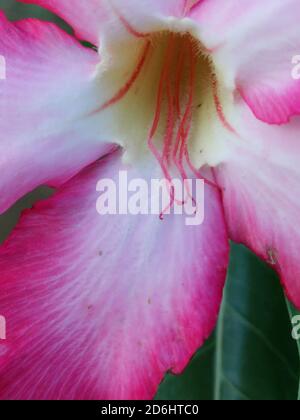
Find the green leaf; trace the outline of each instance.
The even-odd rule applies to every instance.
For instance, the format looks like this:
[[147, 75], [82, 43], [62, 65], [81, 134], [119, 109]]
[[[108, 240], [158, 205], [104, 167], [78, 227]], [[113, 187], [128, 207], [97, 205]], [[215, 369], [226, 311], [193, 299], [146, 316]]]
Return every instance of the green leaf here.
[[204, 346], [182, 376], [175, 377], [168, 374], [159, 391], [156, 399], [239, 400], [296, 400], [299, 386], [299, 358], [296, 343], [292, 338], [292, 325], [287, 310], [283, 292], [276, 274], [268, 267], [242, 246], [233, 245], [232, 250], [231, 262], [221, 311], [215, 336]]
[[[294, 306], [287, 300], [288, 311], [290, 316], [291, 322], [295, 330], [295, 334], [297, 342], [297, 346], [299, 355], [299, 360], [300, 358], [300, 312], [296, 310]], [[299, 378], [298, 397], [299, 402], [300, 400], [300, 376]]]
[[213, 379], [213, 375], [215, 351], [215, 339], [213, 335], [197, 354], [183, 374], [179, 376], [175, 376], [168, 374], [161, 386], [156, 397], [157, 400], [213, 400], [214, 383]]
[[35, 203], [41, 200], [49, 198], [53, 193], [53, 189], [46, 187], [41, 187], [28, 194], [21, 199], [5, 213], [0, 215], [0, 245], [9, 235], [13, 229], [16, 225], [19, 219], [22, 212], [26, 209], [32, 208]]
[[17, 20], [27, 18], [37, 18], [43, 20], [54, 22], [63, 29], [69, 33], [73, 33], [72, 28], [64, 21], [57, 16], [46, 9], [35, 5], [32, 5], [19, 3], [14, 0], [0, 0], [0, 9], [5, 12], [6, 16], [11, 20]]
[[299, 376], [299, 358], [295, 342], [291, 335], [292, 328], [286, 308], [284, 296], [278, 279], [274, 272], [247, 250], [238, 246], [233, 246], [231, 262], [225, 294], [216, 335], [216, 366], [215, 399], [252, 400], [295, 400], [297, 396]]

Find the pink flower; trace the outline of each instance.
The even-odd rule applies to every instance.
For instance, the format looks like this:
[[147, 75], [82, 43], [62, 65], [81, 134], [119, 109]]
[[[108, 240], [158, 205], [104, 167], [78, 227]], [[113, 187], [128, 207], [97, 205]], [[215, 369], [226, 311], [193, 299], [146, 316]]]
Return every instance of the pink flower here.
[[[0, 313], [7, 319], [7, 341], [0, 341], [0, 395], [2, 399], [139, 399], [153, 397], [166, 371], [180, 373], [214, 328], [221, 300], [228, 261], [229, 239], [245, 244], [277, 269], [289, 298], [300, 308], [299, 220], [300, 144], [300, 80], [292, 77], [292, 58], [300, 53], [299, 0], [254, 0], [245, 2], [213, 0], [192, 1], [174, 0], [24, 0], [47, 7], [62, 17], [74, 28], [77, 38], [68, 35], [53, 24], [32, 19], [11, 23], [1, 13], [0, 52], [6, 59], [6, 80], [0, 81], [0, 193], [0, 209], [2, 213], [19, 198], [39, 185], [46, 184], [58, 188], [54, 196], [23, 215], [17, 228], [1, 248], [0, 257], [1, 274]], [[162, 171], [166, 176], [175, 168], [184, 177], [189, 171], [205, 179], [205, 222], [199, 227], [186, 227], [181, 217], [99, 216], [95, 210], [97, 181], [102, 178], [116, 178], [120, 169], [128, 168], [130, 177], [149, 179]], [[97, 45], [100, 53], [80, 45], [79, 38]]]

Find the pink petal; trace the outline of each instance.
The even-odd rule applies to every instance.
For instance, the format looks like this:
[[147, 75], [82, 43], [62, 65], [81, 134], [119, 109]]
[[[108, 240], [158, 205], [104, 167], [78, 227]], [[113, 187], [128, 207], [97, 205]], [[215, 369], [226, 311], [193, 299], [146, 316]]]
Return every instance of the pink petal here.
[[300, 123], [299, 118], [284, 127], [269, 126], [260, 122], [253, 117], [250, 110], [245, 105], [242, 111], [242, 117], [238, 130], [240, 138], [232, 139], [233, 143], [228, 145], [232, 150], [226, 163], [222, 165], [216, 172], [219, 183], [224, 188], [223, 199], [231, 239], [237, 242], [245, 244], [277, 270], [280, 275], [288, 296], [296, 306], [300, 308], [300, 267], [299, 258], [300, 236], [300, 225], [299, 221], [300, 207], [299, 187], [300, 183], [300, 170], [299, 161], [300, 145], [299, 141]]
[[[180, 373], [196, 350], [210, 334], [215, 324], [221, 299], [228, 259], [228, 242], [219, 195], [215, 189], [206, 188], [206, 217], [204, 225], [196, 227], [186, 227], [181, 216], [166, 216], [163, 221], [156, 216], [98, 216], [95, 206], [98, 195], [96, 185], [99, 178], [117, 179], [121, 167], [119, 151], [83, 171], [47, 202], [43, 202], [23, 217], [19, 226], [2, 248], [0, 254], [1, 276], [0, 311], [7, 319], [7, 341], [0, 344], [0, 397], [6, 399], [140, 399], [153, 397], [166, 371]], [[148, 177], [152, 174], [130, 168], [129, 177]]]
[[300, 32], [299, 28], [300, 4], [299, 0], [254, 0], [247, 2], [238, 2], [234, 0], [228, 0], [221, 2], [217, 0], [204, 0], [201, 5], [194, 10], [192, 17], [197, 20], [200, 27], [200, 32], [205, 44], [215, 50], [215, 60], [226, 80], [229, 85], [233, 84], [238, 88], [240, 93], [252, 110], [256, 117], [269, 124], [280, 124], [287, 123], [293, 115], [300, 115], [300, 80], [294, 80], [292, 76], [293, 67], [292, 58], [300, 52]]
[[59, 185], [77, 173], [84, 167], [106, 153], [110, 147], [102, 142], [99, 133], [105, 138], [104, 125], [100, 131], [98, 120], [89, 116], [90, 111], [100, 104], [95, 87], [94, 72], [99, 59], [95, 51], [86, 49], [52, 24], [31, 20], [26, 20], [12, 24], [8, 22], [4, 16], [0, 13], [0, 51], [7, 61], [6, 80], [0, 81], [0, 130], [1, 134], [0, 147], [0, 212], [4, 211], [19, 198], [41, 184]]
[[78, 38], [89, 41], [95, 45], [99, 45], [99, 35], [101, 26], [103, 21], [107, 20], [107, 9], [104, 4], [103, 0], [25, 0], [17, 0], [24, 3], [30, 3], [39, 5], [48, 9], [67, 21], [74, 29]]
[[[133, 27], [142, 32], [150, 30], [152, 31], [151, 27], [157, 19], [173, 16], [181, 16], [184, 11], [186, 0], [116, 0], [109, 2], [101, 0], [17, 0], [26, 3], [33, 3], [47, 8], [64, 19], [75, 29], [76, 35], [80, 38], [91, 42], [98, 46], [99, 44], [100, 35], [113, 37], [115, 30], [118, 31], [118, 27], [124, 26], [119, 18], [121, 16]], [[106, 30], [103, 29], [106, 24]]]

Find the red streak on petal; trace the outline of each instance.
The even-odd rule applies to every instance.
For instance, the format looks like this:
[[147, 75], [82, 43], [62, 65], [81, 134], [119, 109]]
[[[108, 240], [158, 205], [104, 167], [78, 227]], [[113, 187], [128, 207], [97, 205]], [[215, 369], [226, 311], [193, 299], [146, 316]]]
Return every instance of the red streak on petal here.
[[111, 5], [112, 8], [114, 12], [117, 16], [128, 32], [129, 33], [135, 37], [138, 38], [146, 38], [150, 36], [151, 35], [147, 33], [143, 33], [136, 30], [133, 27], [122, 14], [118, 11], [114, 5]]
[[148, 141], [148, 143], [151, 143], [156, 132], [159, 124], [161, 113], [162, 104], [164, 92], [164, 87], [166, 79], [168, 75], [169, 68], [172, 57], [174, 44], [174, 40], [172, 35], [171, 34], [168, 44], [167, 49], [167, 53], [162, 71], [158, 89], [157, 98], [156, 109], [155, 114]]
[[218, 90], [218, 83], [217, 79], [214, 75], [212, 78], [212, 84], [213, 96], [216, 109], [219, 118], [222, 124], [226, 129], [232, 133], [236, 134], [236, 131], [232, 126], [227, 120], [223, 110], [223, 107], [220, 100]]
[[185, 16], [195, 7], [199, 4], [201, 0], [185, 0], [184, 3], [184, 8], [183, 15]]
[[151, 44], [149, 40], [146, 44], [145, 48], [144, 48], [138, 63], [132, 74], [130, 78], [125, 84], [119, 91], [116, 95], [106, 102], [98, 109], [94, 112], [99, 112], [104, 110], [115, 104], [121, 100], [128, 93], [132, 86], [135, 82], [140, 74], [143, 68], [150, 49]]

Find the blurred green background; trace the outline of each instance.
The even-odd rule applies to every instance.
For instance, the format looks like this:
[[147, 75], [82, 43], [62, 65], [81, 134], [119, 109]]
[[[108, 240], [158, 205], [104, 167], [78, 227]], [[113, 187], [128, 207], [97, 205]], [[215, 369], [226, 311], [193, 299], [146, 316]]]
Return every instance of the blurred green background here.
[[[291, 335], [292, 328], [291, 317], [294, 310], [285, 300], [279, 280], [273, 271], [242, 246], [232, 245], [231, 261], [224, 298], [217, 328], [213, 335], [198, 353], [183, 374], [178, 376], [167, 375], [158, 392], [156, 399], [189, 400], [297, 400], [299, 393], [299, 347]], [[39, 7], [17, 3], [12, 0], [0, 0], [0, 8], [4, 10], [10, 19], [33, 17], [54, 21], [66, 30], [71, 31], [68, 25], [52, 14]], [[0, 216], [0, 241], [4, 240], [17, 222], [22, 209], [29, 208], [36, 200], [46, 198], [52, 191], [43, 187], [25, 197], [4, 215]]]

